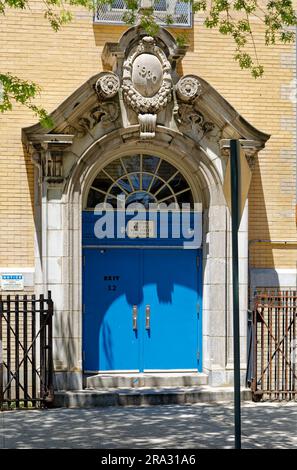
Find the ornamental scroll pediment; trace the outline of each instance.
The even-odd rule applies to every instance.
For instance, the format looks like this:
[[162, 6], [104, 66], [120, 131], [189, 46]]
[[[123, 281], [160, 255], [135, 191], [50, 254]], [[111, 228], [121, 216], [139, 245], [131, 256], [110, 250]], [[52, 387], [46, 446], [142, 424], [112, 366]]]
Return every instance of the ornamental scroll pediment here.
[[102, 72], [94, 86], [98, 99], [97, 103], [81, 115], [75, 117], [63, 130], [63, 134], [72, 134], [80, 138], [84, 137], [88, 132], [93, 130], [98, 123], [104, 128], [108, 128], [111, 123], [115, 123], [119, 117], [120, 113], [119, 105], [115, 99], [120, 87], [120, 79], [116, 74], [109, 72]]
[[182, 132], [191, 132], [195, 135], [195, 139], [199, 141], [207, 134], [212, 133], [215, 129], [216, 125], [212, 122], [207, 120], [199, 108], [199, 98], [202, 93], [202, 87], [198, 77], [191, 75], [182, 76], [175, 87], [175, 90], [178, 103], [176, 107], [175, 118], [178, 124], [179, 128]]
[[[172, 111], [178, 126], [182, 131], [198, 131], [200, 137], [212, 130], [212, 123], [206, 121], [195, 105], [203, 91], [198, 77], [191, 75], [182, 76], [174, 85], [172, 76], [176, 76], [164, 51], [152, 36], [144, 36], [130, 51], [122, 63], [122, 67], [118, 68], [118, 74], [114, 72], [102, 72], [95, 85], [95, 90], [102, 108], [104, 103], [113, 103], [115, 107], [119, 99], [137, 116], [141, 139], [154, 139], [158, 113], [165, 109], [169, 103], [173, 100]], [[108, 115], [115, 115], [109, 112], [103, 117], [108, 120]]]

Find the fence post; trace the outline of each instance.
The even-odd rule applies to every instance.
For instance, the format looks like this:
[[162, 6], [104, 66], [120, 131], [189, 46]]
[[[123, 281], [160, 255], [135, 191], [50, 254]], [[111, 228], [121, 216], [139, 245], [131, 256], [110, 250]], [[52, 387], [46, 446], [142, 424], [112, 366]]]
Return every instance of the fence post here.
[[254, 307], [252, 317], [252, 327], [253, 347], [253, 370], [252, 385], [252, 389], [253, 399], [257, 388], [257, 311], [255, 305]]
[[2, 299], [0, 295], [0, 410], [2, 407], [4, 399], [3, 386], [3, 346], [2, 329], [2, 322], [3, 310]]
[[19, 408], [20, 404], [20, 384], [19, 361], [19, 355], [20, 351], [19, 346], [19, 295], [16, 295], [14, 301], [14, 311], [15, 319], [14, 317], [15, 323], [15, 330], [14, 334], [15, 338], [14, 337], [15, 352], [14, 350], [15, 356], [15, 374], [14, 372], [15, 378], [15, 394], [16, 408]]
[[45, 335], [46, 335], [45, 328], [44, 303], [44, 295], [40, 293], [39, 300], [39, 317], [40, 339], [40, 398], [44, 400], [46, 389], [46, 364]]
[[47, 397], [46, 399], [47, 403], [52, 403], [54, 398], [53, 375], [53, 355], [52, 332], [53, 309], [53, 303], [51, 295], [51, 291], [48, 291], [48, 307], [47, 322], [48, 326], [47, 349], [48, 354], [47, 370], [47, 378], [48, 376], [47, 383]]
[[23, 367], [23, 385], [24, 391], [23, 389], [24, 397], [24, 405], [27, 409], [28, 405], [28, 400], [29, 396], [28, 391], [28, 320], [27, 309], [28, 311], [27, 295], [24, 295], [23, 298], [23, 346], [24, 350]]
[[254, 374], [254, 369], [253, 371], [254, 364], [253, 351], [254, 353], [253, 344], [253, 311], [249, 310], [247, 312], [247, 361], [246, 382], [246, 386], [251, 386]]

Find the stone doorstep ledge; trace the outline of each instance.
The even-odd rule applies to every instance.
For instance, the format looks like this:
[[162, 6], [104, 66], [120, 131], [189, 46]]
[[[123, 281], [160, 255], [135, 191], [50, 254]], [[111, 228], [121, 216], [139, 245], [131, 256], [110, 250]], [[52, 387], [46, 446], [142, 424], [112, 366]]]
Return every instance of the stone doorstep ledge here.
[[[125, 389], [93, 390], [89, 389], [74, 391], [56, 391], [53, 406], [55, 407], [78, 408], [90, 408], [112, 406], [143, 406], [158, 405], [181, 404], [207, 403], [228, 402], [233, 401], [233, 387], [216, 387], [204, 386], [206, 387], [180, 388], [170, 388], [150, 389], [146, 388], [130, 389]], [[252, 399], [251, 390], [243, 388], [241, 391], [241, 397], [243, 401], [249, 401]]]
[[112, 389], [116, 388], [123, 389], [128, 389], [132, 388], [134, 389], [145, 388], [156, 389], [183, 387], [194, 387], [206, 385], [208, 384], [208, 375], [203, 373], [148, 373], [126, 374], [101, 374], [90, 376], [86, 378], [86, 389]]

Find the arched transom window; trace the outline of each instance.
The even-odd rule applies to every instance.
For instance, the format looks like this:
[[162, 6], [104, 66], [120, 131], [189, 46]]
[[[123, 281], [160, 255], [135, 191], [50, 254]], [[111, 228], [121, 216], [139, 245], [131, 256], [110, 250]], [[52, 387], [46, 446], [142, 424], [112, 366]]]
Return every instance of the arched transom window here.
[[179, 170], [167, 161], [159, 157], [150, 155], [137, 154], [137, 155], [124, 156], [109, 163], [99, 172], [93, 181], [90, 188], [87, 200], [87, 209], [93, 208], [99, 203], [108, 203], [115, 207], [117, 206], [117, 197], [121, 195], [125, 198], [126, 205], [137, 202], [142, 204], [147, 208], [150, 203], [178, 204], [187, 203], [193, 204], [193, 198], [191, 190], [186, 180]]

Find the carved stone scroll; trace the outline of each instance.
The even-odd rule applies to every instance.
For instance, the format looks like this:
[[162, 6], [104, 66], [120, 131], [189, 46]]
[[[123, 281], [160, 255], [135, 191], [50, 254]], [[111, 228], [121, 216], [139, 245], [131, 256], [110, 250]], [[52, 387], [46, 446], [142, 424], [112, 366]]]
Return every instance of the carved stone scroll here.
[[183, 102], [188, 103], [194, 100], [195, 98], [200, 96], [202, 92], [202, 88], [198, 78], [192, 75], [186, 75], [180, 79], [176, 85], [176, 89], [177, 97]]
[[195, 109], [192, 105], [183, 103], [179, 105], [179, 111], [178, 109], [177, 119], [180, 124], [181, 128], [185, 131], [189, 131], [194, 130], [201, 139], [205, 135], [213, 130], [215, 126], [212, 122], [206, 120], [202, 113]]
[[140, 126], [140, 137], [144, 139], [152, 138], [155, 136], [156, 118], [157, 118], [156, 114], [139, 114], [138, 117], [139, 122]]
[[111, 122], [115, 122], [119, 115], [119, 107], [118, 103], [111, 101], [107, 102], [103, 102], [94, 107], [90, 111], [79, 118], [74, 122], [67, 126], [63, 131], [64, 134], [73, 134], [79, 137], [82, 137], [87, 134], [88, 131], [90, 131], [99, 123], [106, 127], [110, 125]]
[[109, 72], [103, 72], [97, 81], [95, 85], [95, 89], [97, 94], [100, 99], [108, 99], [113, 97], [118, 93], [120, 86], [120, 82], [119, 78], [115, 73]]

